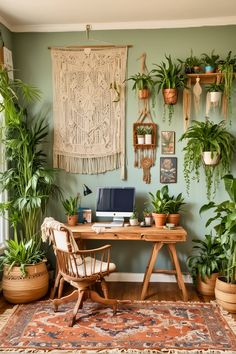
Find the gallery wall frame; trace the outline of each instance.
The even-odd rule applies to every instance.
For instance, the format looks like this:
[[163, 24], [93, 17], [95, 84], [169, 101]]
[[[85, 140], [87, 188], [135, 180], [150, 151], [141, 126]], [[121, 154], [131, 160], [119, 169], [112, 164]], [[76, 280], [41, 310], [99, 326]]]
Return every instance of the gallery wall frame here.
[[161, 154], [166, 155], [170, 155], [175, 154], [175, 131], [161, 131]]
[[160, 183], [168, 184], [171, 183], [177, 183], [177, 157], [160, 157]]

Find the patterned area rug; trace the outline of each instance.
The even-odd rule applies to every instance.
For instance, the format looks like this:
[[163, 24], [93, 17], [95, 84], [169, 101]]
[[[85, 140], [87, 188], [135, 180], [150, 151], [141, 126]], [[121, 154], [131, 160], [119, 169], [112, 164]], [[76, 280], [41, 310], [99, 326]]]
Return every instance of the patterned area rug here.
[[68, 323], [71, 316], [73, 305], [72, 303], [61, 306], [60, 312], [54, 313], [51, 302], [48, 300], [17, 306], [8, 320], [3, 326], [0, 332], [0, 352], [26, 353], [30, 352], [71, 353], [180, 353], [231, 353], [236, 353], [235, 323], [230, 315], [225, 315], [221, 309], [214, 303], [155, 302], [147, 301], [140, 302], [136, 301], [129, 304], [120, 304], [117, 314], [113, 317], [111, 309], [95, 303], [86, 302], [77, 317], [77, 322], [73, 328], [68, 327]]

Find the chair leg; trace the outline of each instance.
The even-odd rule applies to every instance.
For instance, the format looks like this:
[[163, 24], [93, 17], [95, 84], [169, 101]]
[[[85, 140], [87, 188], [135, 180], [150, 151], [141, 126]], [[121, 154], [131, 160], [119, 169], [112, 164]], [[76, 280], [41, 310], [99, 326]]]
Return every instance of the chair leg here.
[[78, 298], [75, 306], [73, 310], [73, 314], [71, 322], [69, 325], [69, 327], [73, 327], [74, 323], [75, 325], [76, 320], [76, 316], [79, 309], [82, 308], [83, 300], [83, 298], [85, 291], [83, 290], [79, 291], [78, 292]]
[[58, 273], [56, 278], [54, 286], [53, 291], [50, 297], [51, 299], [55, 299], [54, 298], [58, 289], [59, 284], [61, 277], [61, 275], [62, 274]]
[[89, 296], [91, 299], [93, 301], [104, 304], [110, 306], [112, 306], [113, 310], [113, 314], [116, 314], [117, 309], [118, 301], [115, 299], [102, 298], [99, 294], [92, 290], [89, 291]]
[[71, 294], [68, 295], [63, 297], [63, 298], [54, 299], [52, 302], [53, 302], [54, 309], [55, 313], [57, 311], [59, 306], [62, 304], [64, 304], [72, 301], [76, 299], [77, 299], [78, 295], [78, 290], [74, 290]]
[[105, 299], [108, 299], [108, 295], [109, 297], [108, 292], [108, 287], [106, 282], [105, 279], [101, 279], [101, 286]]
[[58, 294], [58, 298], [61, 298], [62, 296], [64, 285], [64, 281], [65, 283], [63, 276], [60, 280], [59, 285]]

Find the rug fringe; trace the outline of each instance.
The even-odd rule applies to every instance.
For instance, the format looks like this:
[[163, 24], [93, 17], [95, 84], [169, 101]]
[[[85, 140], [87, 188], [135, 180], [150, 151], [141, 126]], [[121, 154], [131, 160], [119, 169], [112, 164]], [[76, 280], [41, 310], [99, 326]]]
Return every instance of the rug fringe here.
[[13, 354], [27, 354], [31, 353], [44, 354], [46, 353], [51, 354], [235, 354], [236, 351], [228, 350], [225, 351], [208, 349], [206, 350], [201, 350], [193, 349], [195, 350], [177, 349], [172, 349], [168, 350], [164, 349], [160, 350], [152, 350], [146, 349], [142, 350], [136, 349], [123, 349], [101, 350], [51, 350], [53, 351], [47, 350], [25, 349], [21, 349], [17, 351], [10, 349], [4, 349], [5, 350], [0, 350], [0, 353]]

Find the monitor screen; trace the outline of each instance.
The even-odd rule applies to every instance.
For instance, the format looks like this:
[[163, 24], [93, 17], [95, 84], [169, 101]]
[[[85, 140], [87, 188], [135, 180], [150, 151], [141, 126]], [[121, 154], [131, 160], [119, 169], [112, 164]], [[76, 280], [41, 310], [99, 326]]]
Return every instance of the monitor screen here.
[[119, 188], [121, 187], [113, 187], [109, 188], [105, 187], [99, 187], [97, 191], [96, 214], [96, 216], [103, 216], [103, 217], [107, 216], [116, 217], [116, 216], [121, 217], [130, 217], [134, 209], [135, 199], [135, 188], [131, 187]]

